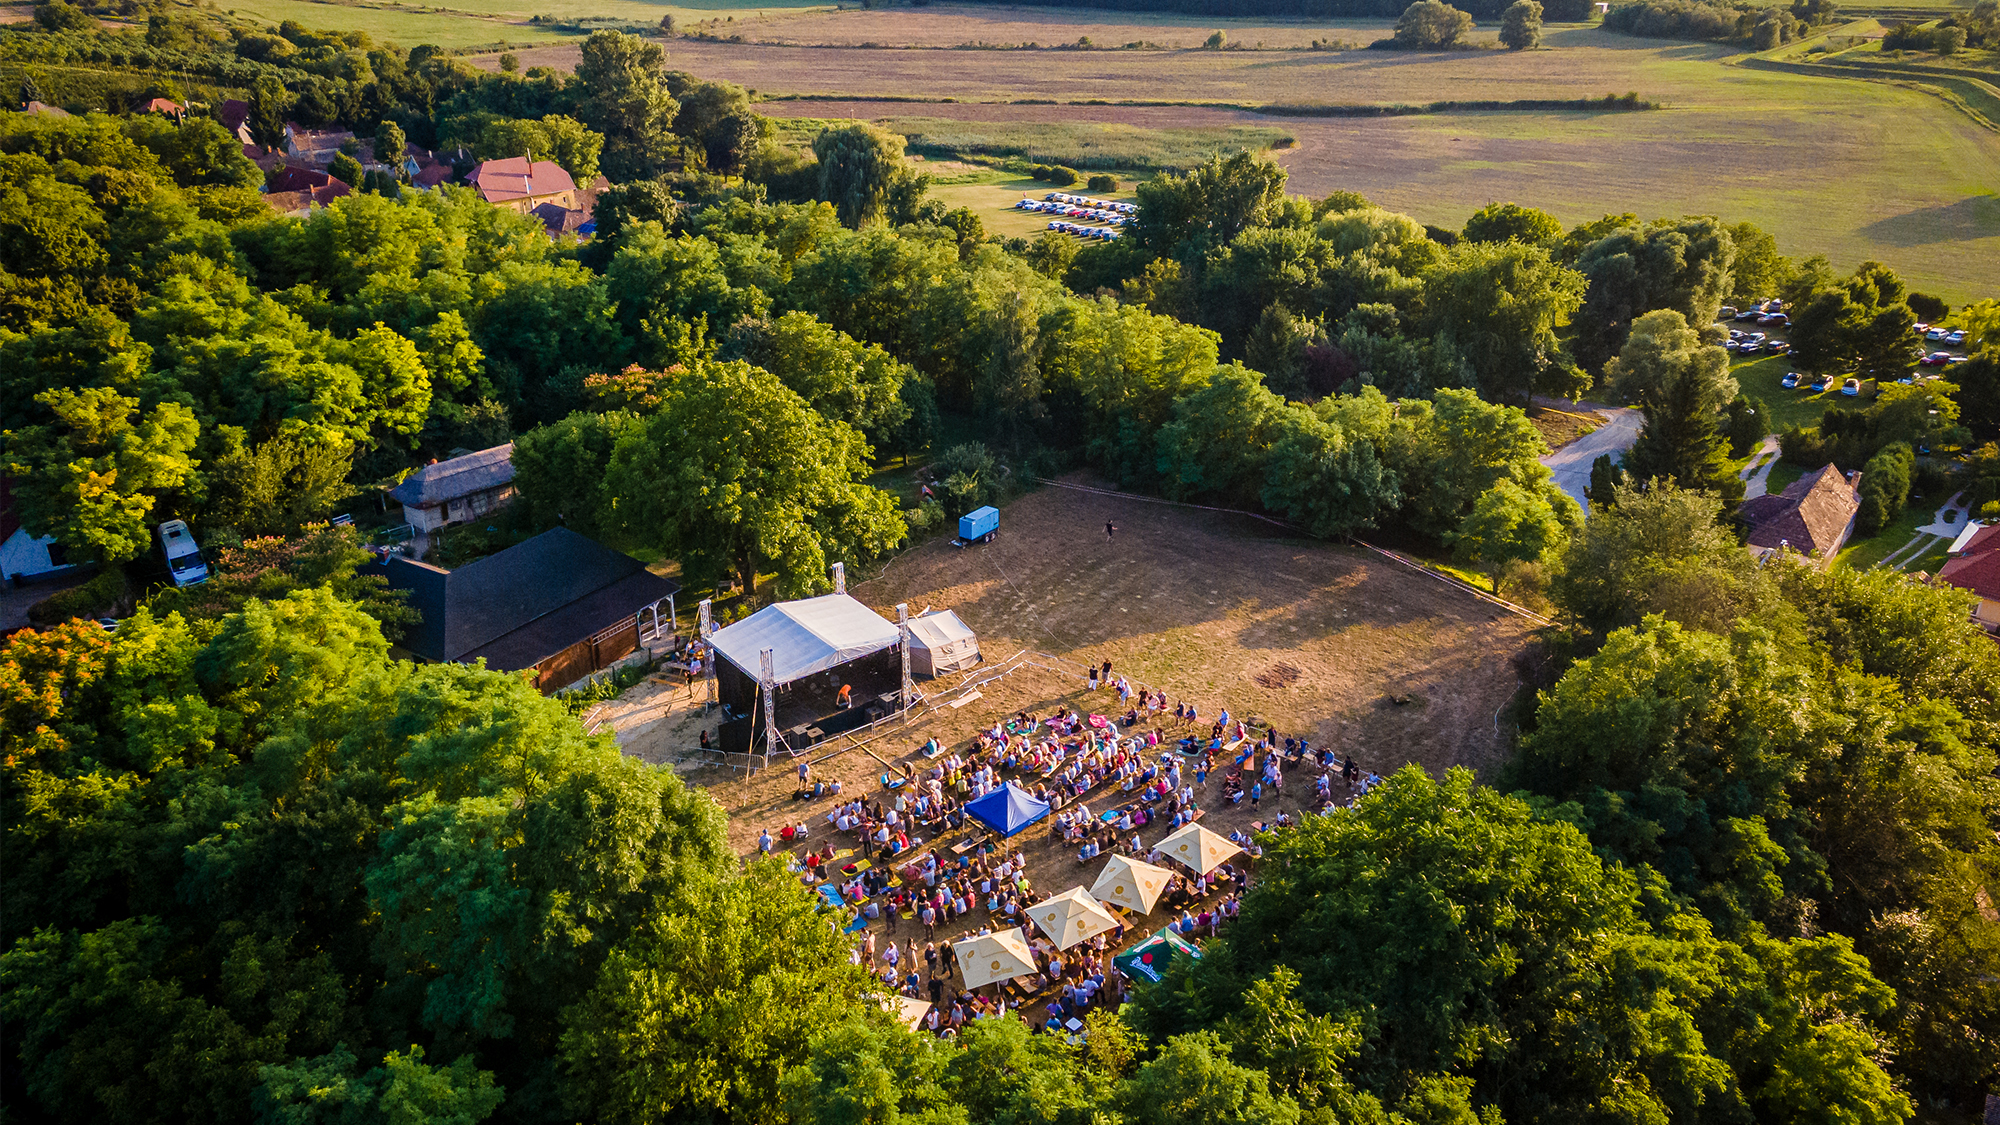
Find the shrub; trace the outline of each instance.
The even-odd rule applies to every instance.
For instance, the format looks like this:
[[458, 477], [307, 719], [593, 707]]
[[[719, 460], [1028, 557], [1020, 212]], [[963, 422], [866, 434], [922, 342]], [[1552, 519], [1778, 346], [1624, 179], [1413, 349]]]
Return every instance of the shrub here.
[[29, 610], [29, 620], [36, 625], [51, 625], [76, 617], [88, 617], [115, 610], [117, 603], [127, 594], [127, 584], [122, 570], [112, 565], [87, 582], [61, 591], [31, 606]]
[[1883, 448], [1864, 467], [1859, 485], [1862, 503], [1857, 517], [1856, 534], [1871, 537], [1900, 514], [1908, 500], [1915, 458], [1912, 449], [1907, 443], [1897, 442]]
[[1432, 50], [1451, 47], [1474, 25], [1471, 15], [1439, 0], [1417, 0], [1404, 11], [1397, 23], [1393, 39], [1377, 42], [1391, 42], [1400, 49]]
[[996, 494], [999, 477], [998, 466], [989, 449], [983, 443], [973, 442], [953, 447], [940, 456], [931, 469], [946, 516], [956, 517], [983, 505]]
[[1544, 7], [1535, 0], [1516, 0], [1503, 13], [1499, 41], [1510, 50], [1526, 50], [1540, 45], [1542, 31]]
[[1935, 323], [1944, 319], [1950, 311], [1950, 307], [1942, 298], [1929, 294], [1912, 291], [1906, 298], [1906, 304], [1920, 321]]
[[1093, 193], [1110, 193], [1117, 191], [1118, 183], [1116, 177], [1106, 174], [1094, 174], [1087, 180], [1087, 189]]
[[910, 532], [910, 536], [913, 540], [931, 531], [945, 522], [945, 516], [943, 507], [938, 500], [925, 500], [916, 508], [904, 510], [902, 514]]
[[1769, 414], [1761, 401], [1739, 395], [1727, 408], [1726, 436], [1730, 442], [1730, 456], [1738, 458], [1748, 455], [1766, 436]]
[[1214, 50], [1222, 50], [1226, 44], [1226, 34], [1221, 30], [1215, 30], [1204, 43], [1205, 49]]
[[1049, 167], [1050, 174], [1049, 181], [1057, 186], [1070, 186], [1075, 184], [1082, 178], [1080, 173], [1073, 168], [1061, 165], [1053, 165]]

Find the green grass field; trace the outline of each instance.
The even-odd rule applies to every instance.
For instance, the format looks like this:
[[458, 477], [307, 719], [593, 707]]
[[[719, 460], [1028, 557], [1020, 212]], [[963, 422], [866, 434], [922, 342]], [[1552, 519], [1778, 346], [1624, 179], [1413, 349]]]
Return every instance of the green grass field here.
[[1814, 425], [1829, 406], [1838, 405], [1853, 406], [1865, 404], [1874, 397], [1873, 382], [1864, 383], [1860, 398], [1848, 399], [1840, 394], [1837, 383], [1825, 393], [1814, 394], [1809, 390], [1789, 390], [1782, 387], [1781, 380], [1792, 367], [1787, 357], [1777, 356], [1734, 362], [1731, 369], [1745, 395], [1763, 401], [1769, 414], [1768, 433], [1781, 433], [1794, 428]]
[[1024, 196], [1039, 200], [1052, 190], [1115, 201], [1133, 200], [1134, 181], [1128, 176], [1120, 176], [1121, 191], [1106, 193], [1088, 192], [1082, 183], [1059, 189], [1048, 183], [999, 171], [982, 171], [933, 186], [932, 195], [950, 207], [966, 207], [977, 215], [988, 232], [1005, 237], [1035, 237], [1046, 231], [1048, 222], [1056, 216], [1015, 210], [1015, 203]]

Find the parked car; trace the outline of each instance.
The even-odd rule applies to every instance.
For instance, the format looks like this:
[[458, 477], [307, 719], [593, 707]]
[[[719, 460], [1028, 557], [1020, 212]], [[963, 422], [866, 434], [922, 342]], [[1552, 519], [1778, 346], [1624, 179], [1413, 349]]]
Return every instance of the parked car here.
[[1858, 397], [1861, 390], [1861, 381], [1855, 377], [1848, 377], [1842, 382], [1841, 393], [1847, 397]]
[[1964, 344], [1967, 338], [1966, 330], [1958, 329], [1950, 332], [1945, 338], [1945, 342], [1955, 346]]
[[1948, 337], [1948, 332], [1941, 328], [1933, 327], [1924, 332], [1924, 337], [1927, 341], [1936, 342], [1944, 341]]
[[1738, 313], [1732, 318], [1737, 321], [1748, 321], [1756, 319], [1761, 314], [1761, 310], [1754, 308], [1746, 308]]
[[1773, 341], [1768, 346], [1768, 351], [1775, 355], [1781, 355], [1788, 354], [1791, 349], [1789, 342], [1783, 341]]
[[1718, 320], [1728, 320], [1736, 316], [1740, 310], [1733, 306], [1724, 305], [1718, 311]]
[[1803, 373], [1795, 372], [1788, 372], [1781, 380], [1781, 387], [1785, 389], [1796, 389], [1804, 378]]
[[172, 580], [178, 588], [202, 583], [208, 579], [208, 570], [197, 543], [186, 523], [178, 519], [165, 521], [159, 525], [157, 531]]
[[1919, 361], [1922, 366], [1943, 366], [1951, 360], [1952, 356], [1948, 353], [1941, 351], [1936, 351], [1928, 354]]
[[1834, 378], [1829, 375], [1818, 375], [1814, 379], [1810, 389], [1815, 393], [1823, 393], [1834, 385]]

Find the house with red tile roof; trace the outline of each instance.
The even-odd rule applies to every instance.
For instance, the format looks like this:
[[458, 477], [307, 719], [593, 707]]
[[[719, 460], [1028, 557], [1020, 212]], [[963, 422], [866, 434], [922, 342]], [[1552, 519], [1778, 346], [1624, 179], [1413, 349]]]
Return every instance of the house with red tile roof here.
[[270, 191], [263, 196], [265, 202], [280, 214], [288, 216], [305, 216], [316, 208], [328, 206], [335, 200], [353, 194], [349, 186], [337, 179], [329, 178], [326, 184], [295, 191]]
[[[333, 183], [341, 183], [327, 172], [307, 167], [282, 165], [267, 177], [266, 191], [277, 193], [307, 191], [317, 188], [323, 188]], [[344, 185], [351, 189], [352, 185]]]
[[168, 99], [155, 97], [136, 107], [135, 111], [139, 113], [158, 113], [164, 116], [179, 118], [185, 113], [185, 108], [179, 104]]
[[1981, 527], [1972, 526], [1954, 542], [1948, 559], [1939, 570], [1937, 581], [1974, 593], [1980, 600], [1973, 612], [1973, 619], [1990, 631], [2000, 630], [2000, 524]]
[[543, 204], [553, 203], [566, 210], [578, 210], [578, 192], [569, 173], [554, 161], [531, 161], [523, 156], [481, 162], [466, 178], [489, 204], [507, 208], [526, 214]]
[[309, 130], [288, 122], [285, 127], [284, 153], [288, 156], [317, 167], [324, 167], [338, 154], [347, 143], [357, 139], [350, 130]]
[[1861, 501], [1857, 490], [1860, 473], [1844, 474], [1832, 463], [1800, 478], [1780, 493], [1746, 500], [1739, 506], [1737, 516], [1751, 527], [1747, 545], [1756, 555], [1782, 549], [1800, 552], [1819, 567], [1831, 560], [1851, 534]]

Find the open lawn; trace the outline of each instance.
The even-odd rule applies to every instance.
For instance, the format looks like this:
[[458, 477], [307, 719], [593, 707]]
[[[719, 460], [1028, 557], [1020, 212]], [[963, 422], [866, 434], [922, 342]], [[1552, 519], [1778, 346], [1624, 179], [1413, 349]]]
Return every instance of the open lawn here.
[[1764, 401], [1769, 413], [1767, 432], [1780, 434], [1794, 428], [1815, 425], [1828, 407], [1833, 405], [1854, 406], [1865, 404], [1874, 397], [1873, 381], [1863, 383], [1863, 396], [1854, 400], [1840, 395], [1838, 382], [1822, 394], [1815, 394], [1809, 389], [1786, 389], [1781, 386], [1782, 377], [1794, 368], [1787, 356], [1774, 356], [1735, 362], [1731, 369], [1745, 395]]
[[1133, 197], [1133, 180], [1121, 177], [1121, 192], [1091, 193], [1081, 183], [1059, 189], [1048, 183], [995, 171], [934, 187], [931, 193], [949, 207], [967, 207], [977, 215], [988, 232], [1006, 237], [1033, 237], [1047, 230], [1047, 224], [1057, 216], [1016, 210], [1014, 204], [1024, 196], [1039, 200], [1052, 190], [1115, 201], [1130, 201]]
[[[992, 544], [960, 551], [939, 540], [897, 558], [880, 577], [852, 584], [854, 596], [887, 613], [895, 603], [953, 608], [979, 632], [989, 672], [1023, 649], [1052, 655], [981, 688], [982, 698], [960, 709], [939, 708], [905, 728], [818, 764], [819, 776], [843, 778], [852, 791], [873, 796], [886, 763], [900, 765], [928, 736], [958, 746], [996, 719], [1024, 709], [1046, 715], [1059, 706], [1109, 713], [1116, 697], [1085, 692], [1081, 662], [1112, 661], [1115, 672], [1214, 714], [1222, 707], [1357, 756], [1366, 768], [1383, 774], [1412, 760], [1434, 771], [1461, 763], [1485, 771], [1499, 764], [1507, 734], [1501, 714], [1520, 686], [1511, 659], [1529, 645], [1529, 624], [1450, 587], [1353, 549], [1297, 539], [1258, 520], [1051, 487], [1004, 507], [1000, 535]], [[627, 752], [659, 762], [694, 744], [700, 713], [688, 711], [689, 693], [677, 684], [648, 684], [606, 711]], [[729, 810], [731, 841], [748, 853], [760, 828], [826, 812], [791, 801], [792, 775], [786, 763], [748, 781], [713, 766], [690, 773]], [[1306, 775], [1287, 775], [1284, 807], [1296, 810], [1312, 784]], [[1248, 805], [1210, 813], [1220, 832], [1250, 820]], [[1219, 788], [1213, 776], [1200, 802], [1212, 804]], [[1050, 877], [1064, 875], [1052, 848]]]

